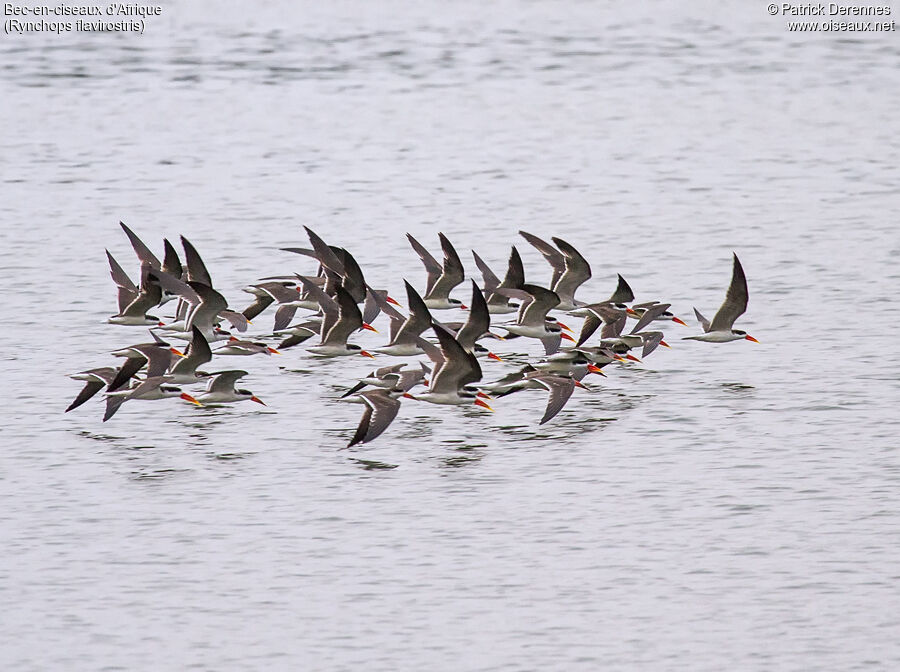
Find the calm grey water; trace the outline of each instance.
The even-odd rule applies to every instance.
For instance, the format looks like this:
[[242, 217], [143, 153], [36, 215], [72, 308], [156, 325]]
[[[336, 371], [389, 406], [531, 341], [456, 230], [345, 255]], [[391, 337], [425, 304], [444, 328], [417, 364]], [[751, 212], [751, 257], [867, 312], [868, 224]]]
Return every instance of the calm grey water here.
[[[357, 670], [888, 670], [900, 667], [897, 291], [900, 287], [900, 135], [900, 54], [896, 34], [794, 34], [759, 3], [626, 3], [552, 2], [296, 3], [279, 0], [252, 7], [244, 3], [171, 3], [142, 35], [4, 36], [0, 42], [1, 268], [5, 319], [0, 467], [0, 663], [8, 670], [312, 669]], [[116, 308], [103, 250], [108, 247], [133, 275], [137, 264], [117, 220], [123, 219], [159, 251], [162, 237], [186, 234], [204, 255], [217, 286], [236, 306], [247, 300], [240, 287], [264, 275], [313, 269], [279, 246], [304, 244], [303, 224], [356, 253], [371, 283], [403, 296], [402, 277], [422, 287], [425, 274], [403, 236], [409, 230], [436, 252], [438, 230], [454, 240], [471, 274], [473, 247], [501, 271], [512, 242], [523, 250], [529, 280], [548, 282], [548, 267], [515, 231], [562, 236], [583, 250], [595, 269], [580, 298], [606, 298], [620, 271], [642, 299], [665, 298], [686, 319], [695, 305], [709, 315], [720, 305], [736, 250], [749, 277], [750, 307], [740, 324], [763, 342], [713, 345], [678, 340], [698, 328], [670, 327], [673, 348], [634, 366], [613, 368], [591, 394], [579, 392], [554, 422], [538, 428], [544, 395], [527, 393], [495, 401], [496, 414], [404, 403], [397, 421], [376, 443], [346, 452], [360, 409], [331, 401], [372, 364], [362, 358], [314, 362], [297, 349], [278, 357], [227, 360], [252, 372], [245, 384], [270, 405], [202, 410], [177, 401], [129, 404], [104, 425], [99, 401], [63, 415], [80, 386], [64, 374], [110, 363], [109, 350], [146, 339], [146, 331], [103, 324]], [[538, 354], [519, 340], [498, 351]], [[512, 366], [489, 362], [486, 377], [500, 376]], [[260, 334], [272, 325], [270, 312], [256, 321]]]

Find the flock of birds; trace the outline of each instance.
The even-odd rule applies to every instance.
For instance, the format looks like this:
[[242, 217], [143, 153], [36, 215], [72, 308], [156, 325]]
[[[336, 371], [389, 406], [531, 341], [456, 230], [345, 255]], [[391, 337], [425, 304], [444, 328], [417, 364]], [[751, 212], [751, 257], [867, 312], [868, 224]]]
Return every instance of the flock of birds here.
[[[308, 258], [317, 266], [313, 274], [267, 277], [243, 289], [254, 299], [243, 311], [232, 310], [224, 296], [214, 288], [211, 276], [195, 247], [182, 235], [183, 263], [171, 241], [165, 240], [162, 262], [129, 227], [120, 222], [140, 262], [140, 279], [135, 283], [107, 250], [110, 272], [118, 291], [118, 313], [108, 319], [109, 324], [150, 327], [152, 341], [123, 347], [110, 354], [125, 361], [119, 366], [106, 366], [71, 375], [85, 385], [66, 410], [74, 410], [105, 389], [105, 423], [125, 402], [177, 397], [202, 407], [248, 400], [265, 405], [252, 391], [236, 387], [247, 371], [234, 368], [206, 373], [200, 367], [228, 356], [272, 355], [319, 337], [306, 351], [315, 357], [363, 356], [373, 358], [375, 352], [395, 358], [426, 357], [410, 366], [406, 361], [377, 368], [345, 392], [337, 401], [363, 404], [365, 411], [348, 446], [369, 442], [381, 435], [397, 416], [402, 399], [452, 406], [473, 404], [491, 410], [488, 400], [532, 388], [550, 393], [540, 425], [554, 418], [588, 374], [605, 375], [602, 370], [612, 362], [639, 361], [660, 346], [669, 347], [659, 326], [671, 322], [686, 325], [669, 311], [670, 304], [657, 301], [635, 304], [632, 289], [620, 274], [615, 291], [606, 300], [588, 303], [575, 299], [577, 289], [592, 276], [589, 263], [572, 245], [554, 236], [551, 244], [523, 230], [520, 235], [542, 254], [553, 270], [549, 288], [526, 282], [522, 259], [513, 245], [502, 281], [473, 250], [473, 256], [483, 280], [481, 288], [473, 279], [468, 306], [449, 294], [465, 280], [464, 267], [455, 248], [442, 232], [438, 234], [444, 258], [440, 262], [411, 235], [406, 236], [428, 273], [424, 296], [405, 280], [407, 315], [386, 290], [369, 287], [355, 258], [346, 249], [330, 245], [306, 226], [311, 248], [281, 248]], [[748, 305], [747, 281], [738, 257], [734, 254], [732, 276], [724, 302], [711, 321], [693, 309], [704, 333], [684, 339], [715, 343], [755, 338], [733, 327]], [[543, 344], [544, 357], [491, 382], [484, 381], [479, 358], [504, 359], [478, 341], [504, 341], [516, 338], [538, 339]], [[359, 330], [377, 331], [371, 324], [383, 313], [389, 319], [389, 343], [370, 352], [348, 340]], [[273, 346], [263, 341], [240, 337], [268, 308], [274, 307]], [[584, 319], [578, 336], [565, 324], [549, 314], [552, 310]], [[438, 321], [431, 311], [463, 310], [465, 321]], [[166, 321], [149, 313], [174, 300], [174, 312]], [[505, 333], [491, 331], [493, 315], [516, 316], [493, 326]], [[205, 391], [191, 395], [182, 388], [205, 383]], [[173, 346], [176, 341], [187, 341], [186, 349]], [[599, 328], [599, 339], [587, 345]], [[298, 309], [306, 313], [295, 322]]]

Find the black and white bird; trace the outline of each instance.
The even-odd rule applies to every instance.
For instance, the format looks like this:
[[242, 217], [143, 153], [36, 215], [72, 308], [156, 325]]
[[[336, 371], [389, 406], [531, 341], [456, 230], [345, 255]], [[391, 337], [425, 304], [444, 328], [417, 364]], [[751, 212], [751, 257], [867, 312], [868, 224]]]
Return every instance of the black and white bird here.
[[84, 385], [82, 389], [76, 397], [65, 410], [66, 413], [77, 408], [85, 403], [94, 396], [102, 389], [111, 383], [115, 377], [118, 369], [113, 367], [101, 367], [69, 375], [74, 380], [84, 381]]
[[484, 284], [483, 291], [488, 307], [489, 314], [506, 314], [518, 312], [519, 304], [510, 301], [508, 297], [494, 290], [499, 289], [520, 289], [525, 282], [524, 267], [517, 249], [513, 246], [509, 257], [507, 270], [502, 283], [478, 254], [473, 250], [472, 254], [477, 266], [482, 274]]
[[572, 245], [558, 237], [551, 238], [556, 247], [528, 232], [520, 231], [521, 235], [544, 256], [553, 269], [553, 275], [550, 288], [559, 296], [559, 303], [554, 309], [564, 311], [571, 311], [583, 304], [576, 301], [574, 296], [577, 289], [593, 276], [589, 263]]
[[107, 252], [111, 275], [117, 286], [118, 294], [118, 314], [108, 318], [108, 323], [129, 326], [157, 326], [161, 323], [159, 318], [148, 312], [158, 306], [162, 300], [162, 289], [152, 275], [153, 268], [147, 263], [142, 264], [141, 273], [140, 288], [136, 287], [109, 252]]
[[585, 387], [577, 378], [571, 375], [559, 375], [542, 371], [530, 366], [526, 367], [482, 388], [499, 397], [524, 390], [533, 389], [542, 389], [549, 393], [547, 406], [539, 424], [543, 425], [557, 415], [569, 400], [576, 386]]
[[441, 310], [455, 308], [467, 309], [465, 305], [459, 300], [450, 298], [450, 293], [453, 289], [464, 281], [464, 267], [454, 247], [443, 233], [438, 233], [444, 257], [443, 264], [439, 264], [436, 259], [410, 234], [406, 234], [409, 242], [420, 258], [427, 271], [427, 282], [426, 291], [423, 299], [427, 308]]
[[[609, 305], [617, 309], [628, 312], [628, 304], [634, 301], [635, 296], [630, 286], [620, 273], [617, 276], [617, 287], [607, 300], [593, 305]], [[589, 313], [590, 305], [586, 304], [568, 312], [569, 315], [580, 317], [586, 317]]]
[[316, 318], [311, 318], [302, 322], [289, 326], [276, 334], [284, 339], [278, 344], [277, 348], [279, 351], [302, 344], [314, 336], [318, 334], [321, 329], [322, 319]]
[[212, 360], [212, 353], [207, 341], [198, 327], [194, 326], [192, 330], [192, 339], [183, 357], [177, 359], [172, 362], [166, 375], [170, 383], [177, 385], [186, 385], [201, 382], [210, 375], [198, 370], [198, 367]]
[[108, 421], [126, 401], [137, 400], [142, 400], [146, 401], [177, 397], [197, 405], [202, 406], [202, 403], [179, 387], [168, 384], [166, 376], [154, 376], [139, 382], [135, 380], [131, 386], [106, 393], [106, 411], [102, 422]]
[[357, 354], [369, 357], [374, 356], [356, 344], [347, 343], [349, 336], [360, 329], [367, 329], [375, 331], [374, 327], [363, 322], [359, 307], [350, 294], [340, 286], [336, 286], [336, 295], [334, 299], [304, 276], [301, 281], [310, 294], [319, 304], [324, 314], [324, 318], [320, 330], [320, 344], [307, 348], [311, 353], [326, 357], [344, 356]]
[[239, 339], [235, 337], [231, 337], [226, 343], [216, 349], [213, 354], [218, 355], [243, 356], [249, 356], [259, 354], [263, 354], [269, 356], [273, 354], [281, 354], [278, 350], [269, 346], [265, 343]]
[[684, 340], [693, 340], [716, 343], [721, 343], [739, 340], [759, 341], [744, 331], [732, 328], [735, 322], [746, 310], [748, 302], [748, 288], [745, 274], [737, 255], [733, 253], [733, 269], [731, 281], [724, 301], [711, 322], [707, 321], [694, 307], [695, 313], [704, 330], [704, 335], [684, 337]]
[[454, 405], [473, 404], [493, 410], [483, 399], [485, 395], [472, 386], [482, 379], [482, 371], [475, 355], [466, 351], [451, 334], [437, 324], [433, 328], [440, 344], [440, 360], [435, 361], [435, 368], [427, 391], [417, 394], [407, 393], [403, 396], [416, 400], [441, 405]]
[[266, 404], [249, 390], [236, 388], [235, 383], [249, 373], [245, 370], [227, 370], [214, 373], [209, 380], [206, 390], [196, 398], [202, 404], [222, 404], [250, 400], [265, 406]]
[[150, 331], [156, 342], [138, 344], [125, 347], [112, 352], [113, 356], [122, 358], [126, 360], [108, 386], [108, 391], [112, 392], [121, 388], [142, 369], [146, 366], [145, 374], [147, 378], [153, 378], [164, 375], [172, 365], [176, 357], [185, 357], [183, 353], [158, 337], [155, 333]]
[[374, 370], [341, 396], [339, 400], [353, 402], [357, 401], [354, 397], [368, 386], [384, 389], [399, 389], [406, 392], [424, 381], [426, 375], [432, 370], [422, 362], [418, 367], [406, 369], [406, 363], [400, 363]]
[[246, 331], [248, 326], [247, 318], [243, 314], [229, 309], [227, 301], [223, 295], [204, 282], [190, 280], [186, 282], [160, 270], [155, 276], [151, 274], [164, 289], [180, 296], [182, 305], [187, 306], [183, 319], [167, 325], [163, 329], [172, 333], [172, 338], [192, 340], [192, 327], [196, 325], [209, 343], [230, 338], [230, 334], [219, 329], [218, 326], [222, 318], [226, 319], [239, 331]]
[[538, 339], [544, 344], [546, 354], [552, 354], [559, 350], [561, 340], [575, 341], [572, 337], [563, 332], [569, 328], [562, 323], [548, 317], [548, 313], [559, 304], [559, 298], [556, 293], [543, 287], [526, 283], [518, 290], [504, 289], [498, 289], [497, 291], [522, 300], [515, 324], [497, 325], [515, 335]]
[[[660, 305], [659, 301], [652, 301], [639, 304], [634, 304], [626, 310], [629, 318], [635, 319], [639, 320], [643, 318], [648, 311], [653, 309]], [[666, 306], [666, 309], [657, 313], [653, 319], [660, 321], [671, 321], [683, 326], [687, 326], [685, 322], [670, 312], [667, 308], [672, 304], [662, 304]]]
[[348, 444], [347, 448], [360, 444], [370, 442], [382, 434], [397, 416], [401, 403], [399, 398], [404, 392], [399, 389], [376, 389], [359, 393], [356, 397], [365, 406], [365, 410], [355, 433]]
[[498, 361], [503, 361], [502, 358], [477, 342], [481, 338], [488, 336], [496, 337], [490, 330], [490, 316], [488, 306], [481, 291], [473, 279], [472, 284], [472, 295], [470, 308], [466, 321], [460, 325], [447, 325], [435, 322], [452, 333], [463, 348], [479, 357], [485, 357]]
[[403, 281], [406, 287], [409, 315], [405, 318], [397, 311], [389, 307], [382, 307], [391, 320], [390, 329], [390, 341], [386, 346], [378, 347], [373, 350], [378, 353], [405, 357], [422, 355], [423, 351], [418, 343], [418, 337], [426, 330], [432, 326], [433, 319], [429, 310], [422, 298], [409, 282]]

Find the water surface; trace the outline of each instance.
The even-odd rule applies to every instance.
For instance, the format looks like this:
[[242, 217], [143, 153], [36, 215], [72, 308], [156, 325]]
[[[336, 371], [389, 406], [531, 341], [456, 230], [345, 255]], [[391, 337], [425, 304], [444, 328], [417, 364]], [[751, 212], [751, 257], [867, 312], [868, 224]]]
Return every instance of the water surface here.
[[[168, 4], [141, 36], [6, 36], [2, 42], [0, 252], [5, 314], [2, 506], [0, 657], [7, 669], [560, 669], [810, 670], [896, 669], [898, 663], [898, 360], [892, 336], [898, 308], [900, 50], [894, 33], [876, 35], [794, 34], [751, 2], [688, 6], [505, 1], [497, 3], [268, 3], [263, 7], [203, 2]], [[135, 272], [134, 256], [116, 224], [121, 218], [160, 250], [162, 237], [188, 236], [203, 254], [218, 288], [237, 306], [246, 300], [239, 288], [260, 276], [312, 269], [278, 247], [305, 244], [302, 224], [355, 253], [372, 284], [402, 296], [403, 276], [421, 288], [425, 274], [403, 236], [409, 231], [437, 252], [437, 231], [448, 234], [473, 274], [472, 247], [500, 271], [513, 242], [523, 251], [529, 281], [548, 282], [548, 267], [515, 233], [562, 236], [584, 251], [595, 271], [580, 298], [606, 298], [622, 272], [641, 299], [666, 299], [681, 317], [716, 311], [729, 279], [731, 251], [739, 253], [749, 278], [751, 306], [739, 324], [763, 342], [714, 345], [679, 341], [697, 328], [669, 328], [673, 350], [654, 353], [643, 365], [617, 368], [542, 428], [543, 396], [533, 392], [495, 401], [496, 414], [404, 404], [395, 425], [371, 445], [345, 451], [360, 410], [332, 402], [371, 362], [310, 360], [299, 350], [235, 363], [252, 371], [246, 382], [270, 407], [198, 409], [174, 401], [127, 405], [105, 425], [98, 403], [61, 413], [80, 388], [64, 374], [109, 363], [108, 350], [145, 339], [146, 332], [103, 324], [116, 305], [103, 248]], [[520, 340], [497, 349], [532, 356], [539, 351]], [[509, 366], [487, 362], [486, 376], [501, 376]]]

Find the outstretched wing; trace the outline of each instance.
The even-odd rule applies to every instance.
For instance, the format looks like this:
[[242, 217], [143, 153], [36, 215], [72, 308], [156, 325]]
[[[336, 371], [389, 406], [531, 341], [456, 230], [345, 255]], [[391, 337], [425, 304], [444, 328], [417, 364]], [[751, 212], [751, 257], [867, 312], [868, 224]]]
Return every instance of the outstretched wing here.
[[244, 376], [248, 375], [248, 371], [238, 370], [228, 370], [215, 373], [208, 383], [206, 392], [232, 392], [235, 388], [235, 382]]
[[553, 237], [552, 241], [563, 253], [565, 260], [565, 269], [563, 274], [551, 288], [562, 296], [573, 298], [575, 290], [592, 277], [590, 265], [584, 257], [570, 244], [558, 237]]
[[632, 302], [635, 298], [632, 290], [629, 285], [622, 276], [618, 273], [618, 281], [617, 288], [610, 297], [608, 301], [615, 304], [623, 304]]
[[665, 303], [658, 303], [646, 309], [631, 332], [632, 334], [636, 334], [642, 330], [658, 317], [667, 311], [671, 304]]
[[554, 292], [543, 287], [530, 284], [524, 284], [521, 288], [530, 295], [534, 300], [526, 305], [524, 303], [519, 314], [519, 324], [526, 325], [538, 325], [543, 324], [549, 311], [557, 306], [560, 301], [559, 296]]
[[467, 384], [479, 381], [481, 377], [481, 369], [475, 356], [465, 351], [456, 339], [444, 329], [434, 325], [433, 329], [439, 340], [441, 353], [445, 361], [443, 365], [436, 372], [431, 381], [430, 390], [436, 393], [457, 391]]
[[695, 315], [698, 320], [703, 328], [704, 332], [710, 332], [710, 324], [709, 320], [702, 315], [695, 307], [694, 309]]
[[339, 309], [339, 318], [325, 334], [322, 344], [341, 345], [346, 343], [349, 336], [361, 328], [363, 324], [361, 312], [353, 298], [342, 286], [338, 286], [336, 297]]
[[520, 235], [541, 253], [553, 269], [553, 274], [550, 286], [554, 287], [564, 272], [566, 267], [565, 258], [561, 252], [547, 242], [532, 234], [519, 230]]
[[477, 267], [482, 274], [484, 286], [484, 292], [489, 295], [492, 291], [500, 285], [500, 280], [487, 265], [481, 257], [473, 250], [472, 253]]
[[120, 221], [120, 225], [128, 237], [137, 256], [142, 263], [148, 263], [153, 269], [159, 269], [161, 265], [159, 260], [130, 228]]
[[375, 390], [368, 392], [364, 392], [359, 395], [364, 401], [366, 408], [354, 436], [349, 443], [348, 447], [361, 443], [365, 443], [373, 440], [386, 430], [396, 417], [400, 406], [400, 401], [391, 397], [386, 390]]
[[731, 330], [736, 319], [746, 311], [748, 300], [748, 291], [746, 278], [741, 264], [735, 253], [733, 259], [733, 270], [731, 282], [722, 305], [715, 315], [710, 325], [710, 331]]
[[575, 380], [569, 377], [557, 376], [540, 376], [533, 379], [549, 391], [548, 401], [544, 415], [539, 424], [543, 425], [554, 417], [560, 412], [572, 395], [575, 385]]
[[117, 287], [118, 310], [120, 315], [124, 312], [127, 307], [138, 296], [138, 289], [108, 250], [106, 252], [110, 268], [110, 274]]
[[464, 268], [456, 250], [443, 233], [439, 233], [439, 237], [441, 244], [444, 257], [441, 274], [426, 294], [426, 298], [444, 298], [449, 297], [449, 292], [464, 281]]
[[469, 313], [466, 322], [458, 331], [456, 337], [464, 349], [471, 351], [475, 347], [475, 342], [490, 329], [490, 319], [487, 304], [481, 291], [473, 279], [472, 284], [472, 296]]
[[420, 258], [426, 270], [427, 274], [426, 295], [430, 294], [431, 290], [443, 271], [442, 266], [411, 234], [407, 233], [407, 237], [411, 245]]
[[211, 287], [213, 286], [210, 275], [202, 259], [194, 246], [183, 236], [181, 236], [182, 245], [185, 252], [185, 263], [187, 267], [187, 280], [195, 282], [199, 282]]

